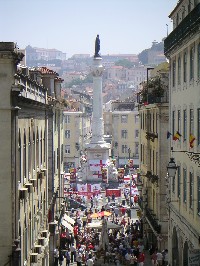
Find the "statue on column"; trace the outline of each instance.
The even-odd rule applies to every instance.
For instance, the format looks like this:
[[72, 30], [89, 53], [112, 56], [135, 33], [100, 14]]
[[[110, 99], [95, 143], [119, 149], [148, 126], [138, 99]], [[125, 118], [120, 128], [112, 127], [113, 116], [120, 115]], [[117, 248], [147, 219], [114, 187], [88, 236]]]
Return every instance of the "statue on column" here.
[[97, 35], [95, 42], [95, 52], [94, 57], [100, 57], [99, 53], [100, 49], [100, 42], [99, 35]]

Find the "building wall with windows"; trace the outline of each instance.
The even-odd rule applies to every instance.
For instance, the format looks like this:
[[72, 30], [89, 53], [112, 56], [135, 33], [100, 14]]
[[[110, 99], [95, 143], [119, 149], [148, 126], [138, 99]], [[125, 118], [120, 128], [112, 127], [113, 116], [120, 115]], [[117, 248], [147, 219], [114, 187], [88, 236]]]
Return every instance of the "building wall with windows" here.
[[49, 241], [47, 213], [48, 207], [48, 172], [47, 147], [48, 143], [47, 138], [47, 129], [48, 118], [46, 115], [46, 107], [48, 106], [47, 93], [47, 89], [37, 80], [31, 78], [29, 71], [26, 67], [21, 67], [16, 65], [21, 61], [22, 56], [17, 50], [15, 44], [11, 42], [7, 43], [0, 43], [0, 71], [1, 75], [0, 82], [1, 89], [0, 112], [1, 143], [0, 162], [1, 189], [0, 193], [1, 197], [0, 206], [1, 215], [0, 220], [0, 265], [30, 265], [32, 258], [36, 261], [38, 265], [48, 264], [49, 258]]
[[68, 172], [71, 167], [73, 167], [78, 168], [80, 163], [79, 159], [81, 155], [85, 153], [84, 151], [85, 149], [85, 144], [90, 141], [89, 140], [91, 135], [91, 119], [90, 114], [88, 114], [78, 111], [64, 111], [63, 113], [64, 125], [63, 133], [64, 141], [63, 149], [64, 161], [64, 172]]
[[171, 156], [175, 158], [175, 162], [178, 167], [175, 178], [169, 178], [169, 190], [170, 194], [169, 201], [169, 241], [170, 263], [173, 265], [184, 265], [188, 258], [188, 250], [195, 249], [200, 249], [200, 242], [199, 238], [200, 232], [200, 197], [199, 186], [200, 166], [199, 162], [200, 152], [200, 110], [199, 112], [200, 104], [200, 34], [199, 29], [200, 23], [199, 19], [200, 15], [200, 1], [192, 1], [187, 0], [180, 1], [170, 15], [174, 25], [173, 30], [169, 36], [165, 39], [165, 55], [169, 58], [171, 71], [170, 76], [170, 118], [170, 128], [172, 135], [179, 133], [179, 138], [175, 141], [171, 141], [171, 145], [173, 149]]
[[[118, 167], [128, 164], [129, 157], [134, 160], [134, 166], [136, 167], [138, 166], [139, 150], [139, 123], [138, 112], [136, 108], [132, 110], [128, 111], [124, 110], [119, 111], [119, 109], [113, 108], [116, 110], [104, 112], [104, 122], [106, 117], [110, 119], [110, 123], [105, 122], [109, 125], [109, 129], [110, 129], [109, 133], [112, 137], [112, 157], [116, 159]], [[107, 134], [107, 130], [105, 133]]]
[[139, 107], [140, 127], [140, 175], [143, 186], [141, 195], [142, 203], [141, 207], [143, 212], [144, 219], [143, 221], [144, 235], [147, 237], [149, 246], [153, 245], [161, 250], [168, 248], [168, 240], [167, 236], [168, 228], [168, 214], [166, 206], [166, 167], [168, 163], [168, 142], [167, 138], [169, 105], [166, 103], [158, 104], [154, 103], [147, 105], [142, 105]]

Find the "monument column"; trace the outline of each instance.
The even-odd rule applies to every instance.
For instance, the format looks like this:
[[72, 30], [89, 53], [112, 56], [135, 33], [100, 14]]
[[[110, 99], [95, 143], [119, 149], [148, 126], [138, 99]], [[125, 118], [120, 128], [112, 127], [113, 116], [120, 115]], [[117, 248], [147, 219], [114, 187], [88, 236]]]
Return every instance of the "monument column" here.
[[104, 131], [103, 112], [102, 90], [102, 81], [103, 67], [101, 61], [102, 63], [102, 58], [99, 56], [95, 57], [94, 55], [92, 72], [93, 78], [93, 108], [92, 127], [92, 138], [90, 143], [104, 143], [104, 136], [103, 138]]

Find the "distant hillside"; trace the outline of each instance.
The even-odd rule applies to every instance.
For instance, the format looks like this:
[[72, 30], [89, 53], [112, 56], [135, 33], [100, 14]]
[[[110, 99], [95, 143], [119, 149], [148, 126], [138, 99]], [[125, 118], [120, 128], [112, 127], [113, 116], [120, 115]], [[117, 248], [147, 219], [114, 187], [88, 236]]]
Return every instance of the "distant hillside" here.
[[142, 52], [138, 54], [138, 58], [140, 62], [144, 65], [145, 65], [149, 64], [148, 59], [149, 61], [149, 53], [152, 52], [157, 52], [163, 54], [164, 54], [164, 43], [163, 41], [159, 43], [155, 41], [152, 43], [152, 47], [148, 49], [143, 50]]

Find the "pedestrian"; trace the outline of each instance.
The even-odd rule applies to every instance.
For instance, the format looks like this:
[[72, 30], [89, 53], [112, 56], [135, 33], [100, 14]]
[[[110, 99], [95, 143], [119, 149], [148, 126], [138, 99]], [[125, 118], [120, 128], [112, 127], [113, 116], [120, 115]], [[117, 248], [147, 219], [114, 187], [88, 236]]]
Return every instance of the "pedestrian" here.
[[65, 253], [66, 262], [66, 266], [70, 266], [70, 255], [68, 249]]
[[72, 264], [75, 260], [76, 262], [76, 247], [75, 249], [74, 244], [72, 244], [70, 248], [71, 256], [71, 262]]
[[93, 266], [94, 264], [94, 262], [92, 258], [92, 254], [89, 254], [89, 256], [86, 262], [86, 266]]
[[163, 256], [161, 252], [159, 251], [158, 250], [156, 254], [157, 258], [157, 264], [158, 266], [162, 266]]
[[60, 250], [59, 253], [59, 262], [60, 266], [61, 266], [64, 260], [64, 258], [62, 250]]
[[57, 246], [54, 250], [54, 266], [58, 266], [59, 255], [59, 251]]
[[151, 256], [152, 265], [157, 265], [157, 255], [155, 250]]
[[163, 255], [163, 260], [164, 264], [162, 265], [167, 266], [168, 264], [168, 249], [165, 249]]
[[76, 257], [77, 266], [82, 266], [82, 254], [80, 253], [78, 253]]
[[142, 252], [140, 252], [138, 256], [138, 266], [143, 266], [144, 265], [145, 257], [144, 253]]

